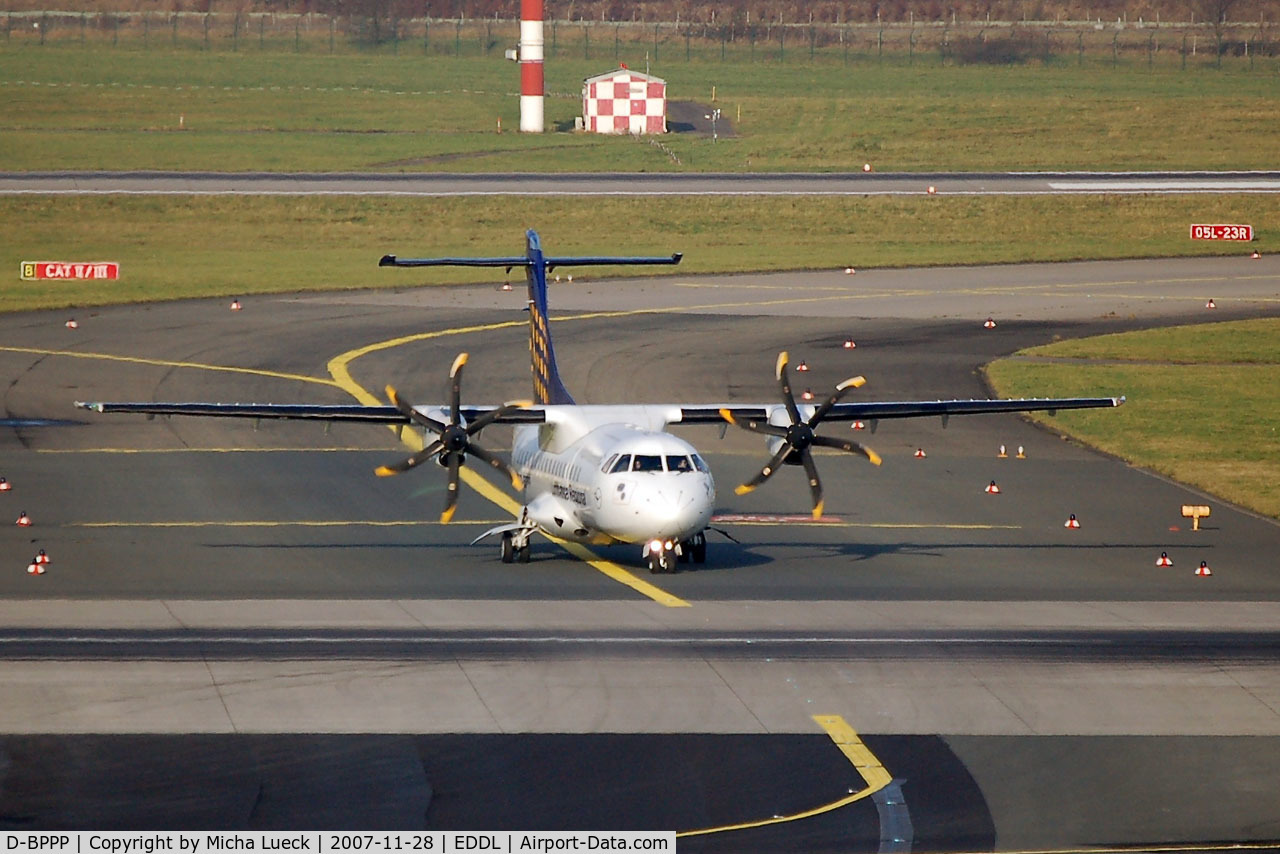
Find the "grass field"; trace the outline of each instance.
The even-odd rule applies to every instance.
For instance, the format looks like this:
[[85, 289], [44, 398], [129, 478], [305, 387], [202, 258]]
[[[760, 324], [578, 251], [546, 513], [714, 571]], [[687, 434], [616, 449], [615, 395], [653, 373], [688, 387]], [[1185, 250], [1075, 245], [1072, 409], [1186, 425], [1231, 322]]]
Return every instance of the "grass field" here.
[[[491, 280], [493, 271], [443, 270], [409, 274], [377, 269], [376, 260], [385, 252], [403, 255], [496, 254], [522, 251], [524, 227], [536, 227], [554, 253], [686, 253], [683, 272], [864, 268], [1203, 254], [1206, 246], [1187, 239], [1187, 222], [1196, 217], [1220, 221], [1276, 222], [1280, 217], [1280, 196], [1127, 196], [921, 197], [691, 197], [561, 199], [557, 198], [215, 197], [0, 197], [0, 272], [0, 311], [223, 295]], [[15, 275], [22, 260], [114, 260], [122, 264], [119, 282], [18, 282]], [[1280, 251], [1280, 235], [1265, 232], [1253, 245], [1265, 252]], [[1238, 247], [1217, 247], [1230, 254], [1245, 251]]]
[[[988, 378], [1000, 395], [1076, 396], [1101, 388], [1123, 390], [1129, 401], [1118, 410], [1067, 412], [1041, 419], [1048, 425], [1131, 462], [1204, 489], [1271, 517], [1280, 516], [1280, 319], [1263, 319], [1118, 334], [1035, 347], [988, 366]], [[1106, 360], [1108, 364], [1054, 363], [1054, 359]]]
[[[519, 125], [516, 66], [499, 58], [353, 54], [209, 53], [192, 50], [119, 51], [102, 45], [0, 45], [0, 145], [6, 170], [86, 169], [584, 171], [751, 171], [859, 169], [865, 161], [882, 170], [1267, 169], [1280, 162], [1275, 74], [1238, 68], [1190, 73], [1167, 67], [1146, 71], [1089, 66], [956, 67], [885, 65], [835, 66], [674, 62], [652, 68], [669, 81], [670, 98], [710, 104], [712, 95], [737, 134], [717, 141], [685, 132], [663, 137], [675, 158], [641, 140], [570, 133], [584, 77], [609, 69], [613, 61], [559, 60], [547, 66], [549, 133], [535, 136], [509, 132]], [[643, 68], [642, 55], [623, 58]]]

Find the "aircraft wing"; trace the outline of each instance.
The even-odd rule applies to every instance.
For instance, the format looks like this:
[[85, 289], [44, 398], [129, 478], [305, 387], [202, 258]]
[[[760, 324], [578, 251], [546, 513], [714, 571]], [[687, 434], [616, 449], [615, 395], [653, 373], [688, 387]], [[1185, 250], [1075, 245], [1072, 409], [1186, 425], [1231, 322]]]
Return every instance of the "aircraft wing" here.
[[[982, 414], [1113, 407], [1121, 406], [1126, 398], [1049, 398], [866, 402], [835, 404], [823, 417], [823, 421], [844, 421], [916, 418], [920, 417]], [[721, 411], [727, 411], [736, 420], [768, 421], [774, 410], [784, 410], [783, 404], [751, 404], [733, 403], [720, 405], [681, 405], [678, 423], [699, 424], [725, 422]], [[797, 407], [805, 418], [809, 417], [818, 406], [814, 404], [802, 404]]]
[[[117, 413], [174, 416], [188, 416], [368, 423], [395, 424], [408, 424], [411, 420], [394, 406], [288, 404], [250, 403], [174, 402], [75, 402], [77, 407], [101, 413]], [[546, 414], [540, 409], [523, 409], [494, 418], [494, 423], [543, 423]], [[468, 423], [499, 407], [491, 406], [469, 406], [459, 409], [464, 419]]]

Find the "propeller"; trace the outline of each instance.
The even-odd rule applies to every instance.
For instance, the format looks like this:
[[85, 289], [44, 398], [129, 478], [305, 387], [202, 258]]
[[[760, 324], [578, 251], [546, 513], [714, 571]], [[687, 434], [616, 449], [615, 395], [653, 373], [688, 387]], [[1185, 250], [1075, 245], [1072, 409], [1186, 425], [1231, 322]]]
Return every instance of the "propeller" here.
[[783, 463], [802, 464], [808, 477], [813, 504], [813, 519], [821, 518], [823, 509], [823, 492], [820, 479], [809, 449], [813, 446], [827, 447], [864, 456], [874, 465], [881, 465], [881, 458], [874, 451], [856, 442], [825, 437], [816, 434], [814, 430], [849, 389], [861, 387], [867, 380], [860, 376], [850, 378], [837, 385], [833, 393], [816, 408], [808, 420], [802, 419], [791, 390], [788, 367], [789, 355], [784, 351], [779, 354], [776, 366], [776, 373], [785, 407], [791, 424], [787, 426], [752, 420], [736, 420], [730, 409], [721, 409], [720, 414], [728, 422], [753, 432], [782, 439], [782, 443], [778, 451], [753, 479], [736, 487], [736, 493], [740, 495], [750, 492], [770, 478]]
[[510, 402], [489, 411], [467, 424], [460, 423], [461, 376], [468, 357], [468, 353], [461, 353], [455, 360], [449, 372], [450, 382], [449, 421], [444, 423], [421, 413], [389, 384], [385, 389], [391, 403], [412, 422], [436, 434], [437, 438], [426, 445], [423, 449], [396, 463], [380, 466], [374, 472], [379, 476], [391, 476], [406, 471], [434, 458], [448, 470], [448, 490], [445, 508], [440, 517], [441, 523], [448, 523], [454, 514], [457, 504], [460, 469], [469, 453], [509, 477], [513, 488], [518, 491], [524, 488], [520, 476], [498, 457], [471, 439], [485, 427], [506, 415], [532, 404], [527, 401]]

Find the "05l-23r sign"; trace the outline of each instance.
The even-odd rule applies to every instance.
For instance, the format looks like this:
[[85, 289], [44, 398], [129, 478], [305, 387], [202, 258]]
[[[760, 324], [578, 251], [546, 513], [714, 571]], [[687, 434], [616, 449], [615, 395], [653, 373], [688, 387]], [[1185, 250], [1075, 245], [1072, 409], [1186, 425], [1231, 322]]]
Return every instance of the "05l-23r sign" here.
[[1190, 238], [1194, 240], [1219, 240], [1252, 241], [1254, 236], [1252, 225], [1228, 224], [1191, 224], [1190, 229]]

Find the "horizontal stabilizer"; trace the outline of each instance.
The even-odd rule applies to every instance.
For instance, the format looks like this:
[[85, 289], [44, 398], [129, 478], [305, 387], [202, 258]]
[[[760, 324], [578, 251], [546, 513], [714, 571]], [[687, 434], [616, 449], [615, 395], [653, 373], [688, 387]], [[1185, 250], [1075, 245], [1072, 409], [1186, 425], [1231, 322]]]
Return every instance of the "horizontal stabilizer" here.
[[[438, 266], [484, 267], [516, 268], [530, 266], [535, 262], [524, 256], [463, 258], [453, 257], [410, 259], [401, 259], [394, 255], [384, 255], [379, 262], [380, 267], [415, 267]], [[679, 264], [683, 256], [681, 252], [667, 256], [585, 256], [545, 257], [541, 260], [548, 270], [563, 266], [655, 265]]]

